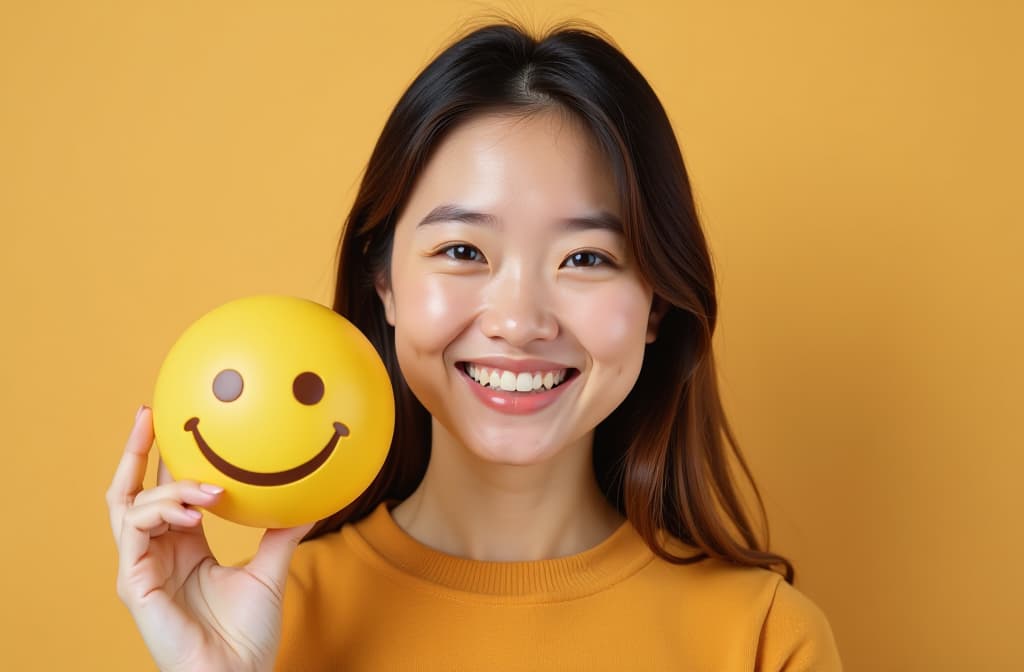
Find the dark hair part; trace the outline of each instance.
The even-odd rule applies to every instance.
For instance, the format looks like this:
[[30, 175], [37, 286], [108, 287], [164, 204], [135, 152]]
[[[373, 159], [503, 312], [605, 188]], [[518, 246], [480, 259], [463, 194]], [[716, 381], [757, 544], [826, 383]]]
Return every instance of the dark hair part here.
[[[582, 121], [609, 160], [618, 187], [627, 243], [644, 278], [667, 309], [654, 343], [648, 344], [639, 378], [625, 400], [595, 431], [593, 462], [601, 490], [659, 556], [676, 563], [696, 562], [709, 556], [748, 566], [779, 569], [790, 583], [795, 573], [790, 560], [768, 551], [767, 522], [761, 497], [726, 419], [718, 390], [711, 343], [717, 315], [713, 268], [676, 138], [664, 109], [644, 77], [610, 40], [594, 29], [564, 23], [537, 39], [512, 21], [474, 29], [438, 55], [404, 92], [386, 123], [370, 159], [343, 233], [333, 309], [353, 322], [374, 343], [391, 375], [396, 403], [395, 432], [389, 456], [371, 487], [344, 510], [319, 522], [305, 538], [312, 539], [364, 517], [383, 501], [408, 498], [421, 481], [429, 459], [431, 416], [412, 393], [398, 366], [393, 329], [387, 322], [373, 280], [387, 273], [394, 228], [416, 181], [435, 148], [456, 125], [486, 112], [527, 114], [546, 108], [566, 110]], [[732, 469], [734, 460], [752, 490], [765, 539], [761, 543]], [[658, 533], [660, 529], [699, 549], [694, 556], [673, 555]]]

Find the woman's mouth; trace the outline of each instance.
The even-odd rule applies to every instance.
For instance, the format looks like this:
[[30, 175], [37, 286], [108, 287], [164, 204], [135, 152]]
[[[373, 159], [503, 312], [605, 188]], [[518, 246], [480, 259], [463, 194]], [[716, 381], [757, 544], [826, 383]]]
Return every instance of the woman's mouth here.
[[456, 367], [463, 375], [474, 394], [487, 406], [504, 413], [515, 414], [531, 413], [546, 407], [555, 401], [579, 374], [579, 370], [574, 368], [522, 371], [517, 372], [490, 366], [485, 366], [469, 362], [457, 362]]
[[559, 369], [543, 371], [523, 372], [515, 372], [492, 367], [479, 366], [468, 362], [462, 362], [462, 366], [467, 375], [482, 386], [509, 392], [534, 392], [550, 390], [564, 382], [568, 375], [577, 369]]

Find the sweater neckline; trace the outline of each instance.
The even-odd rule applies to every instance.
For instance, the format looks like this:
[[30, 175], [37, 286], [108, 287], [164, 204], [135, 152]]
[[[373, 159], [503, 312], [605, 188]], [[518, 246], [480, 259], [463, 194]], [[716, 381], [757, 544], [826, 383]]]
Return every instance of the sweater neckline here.
[[357, 548], [361, 547], [369, 559], [383, 563], [413, 581], [451, 590], [490, 596], [528, 600], [545, 599], [565, 599], [598, 592], [633, 575], [656, 557], [631, 524], [627, 520], [601, 543], [578, 554], [536, 561], [506, 562], [483, 561], [453, 556], [423, 544], [406, 533], [393, 519], [388, 502], [382, 502], [369, 516], [343, 530]]

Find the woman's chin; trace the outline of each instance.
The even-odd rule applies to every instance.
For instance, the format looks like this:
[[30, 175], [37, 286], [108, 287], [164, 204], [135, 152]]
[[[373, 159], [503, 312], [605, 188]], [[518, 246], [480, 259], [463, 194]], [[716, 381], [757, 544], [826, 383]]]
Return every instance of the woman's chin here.
[[589, 456], [589, 442], [584, 446], [585, 441], [570, 442], [569, 437], [545, 435], [538, 432], [506, 429], [505, 431], [492, 431], [460, 437], [461, 443], [470, 454], [482, 461], [496, 465], [517, 466], [529, 466], [538, 465], [554, 461], [572, 451], [570, 445], [578, 445], [586, 449]]
[[469, 448], [476, 458], [484, 462], [498, 466], [533, 466], [547, 462], [558, 451], [549, 449], [545, 446], [527, 447], [517, 445], [515, 446], [488, 447], [478, 446]]

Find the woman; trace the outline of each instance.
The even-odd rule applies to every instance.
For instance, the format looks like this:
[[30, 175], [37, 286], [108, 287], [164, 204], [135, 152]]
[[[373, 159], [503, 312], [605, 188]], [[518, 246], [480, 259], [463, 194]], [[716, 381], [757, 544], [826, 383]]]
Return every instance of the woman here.
[[196, 508], [216, 502], [218, 488], [163, 477], [156, 488], [140, 490], [152, 433], [150, 411], [142, 408], [107, 498], [120, 553], [119, 589], [161, 669], [553, 669], [835, 670], [841, 667], [828, 623], [818, 608], [792, 587], [793, 565], [762, 545], [728, 466], [732, 460], [751, 479], [724, 417], [710, 347], [717, 311], [712, 268], [676, 140], [662, 106], [643, 77], [621, 53], [594, 32], [564, 26], [537, 40], [514, 25], [494, 25], [471, 32], [437, 57], [404, 93], [382, 131], [345, 228], [334, 307], [373, 341], [389, 369], [396, 395], [396, 431], [389, 458], [373, 486], [351, 506], [313, 527], [267, 531], [253, 560], [243, 568], [220, 567], [209, 553]]

